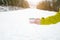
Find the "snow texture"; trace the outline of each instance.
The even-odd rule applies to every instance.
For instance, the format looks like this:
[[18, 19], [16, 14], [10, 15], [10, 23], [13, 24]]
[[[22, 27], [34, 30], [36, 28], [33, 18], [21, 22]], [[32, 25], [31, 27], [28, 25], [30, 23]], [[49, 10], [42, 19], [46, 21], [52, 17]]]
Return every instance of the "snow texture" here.
[[23, 9], [23, 8], [16, 7], [8, 6], [0, 6], [0, 12], [9, 11], [11, 11]]
[[56, 14], [55, 13], [55, 12], [50, 11], [46, 11], [35, 9], [29, 8], [27, 9], [14, 11], [2, 12], [0, 12], [0, 40], [60, 40], [60, 23], [55, 24], [53, 25], [54, 24], [50, 25], [42, 25], [30, 24], [29, 22], [29, 18], [35, 18], [46, 17], [52, 15]]
[[[60, 23], [57, 23], [57, 24], [52, 24], [52, 25], [37, 25], [37, 24], [31, 24], [29, 23], [29, 18], [41, 18], [41, 17], [47, 17], [47, 16], [55, 15], [56, 12], [53, 12], [53, 11], [44, 11], [44, 10], [39, 10], [34, 8], [23, 9], [23, 10], [16, 10], [14, 9], [14, 11], [10, 11], [9, 8], [7, 7], [7, 9], [5, 9], [6, 7], [3, 7], [1, 8], [1, 6], [0, 6], [0, 9], [1, 9], [0, 11], [2, 12], [0, 12], [0, 40], [60, 40]], [[5, 12], [3, 12], [4, 10]], [[32, 2], [33, 3], [33, 2]], [[3, 9], [3, 10], [2, 9]], [[9, 11], [8, 10], [9, 10]]]

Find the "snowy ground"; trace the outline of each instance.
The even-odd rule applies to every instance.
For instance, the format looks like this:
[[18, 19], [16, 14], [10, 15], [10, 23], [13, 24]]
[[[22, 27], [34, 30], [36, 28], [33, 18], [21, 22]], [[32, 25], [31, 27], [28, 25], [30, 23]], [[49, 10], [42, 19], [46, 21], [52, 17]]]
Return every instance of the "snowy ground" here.
[[23, 9], [18, 7], [6, 6], [0, 6], [0, 12], [11, 11], [16, 10], [18, 10], [21, 9], [19, 10]]
[[42, 25], [30, 24], [29, 22], [29, 18], [37, 18], [46, 17], [52, 15], [56, 14], [55, 13], [55, 12], [50, 11], [46, 11], [35, 9], [29, 8], [27, 9], [19, 10], [15, 11], [1, 12], [0, 13], [0, 40], [60, 40], [60, 23], [55, 24], [53, 25], [54, 24], [50, 25]]
[[[29, 0], [28, 2], [29, 2], [31, 8], [29, 8], [21, 10], [16, 10], [14, 9], [16, 8], [7, 7], [7, 10], [6, 7], [1, 7], [0, 5], [0, 12], [1, 11], [0, 14], [0, 40], [60, 40], [60, 23], [55, 24], [53, 25], [54, 24], [50, 25], [42, 25], [30, 24], [29, 22], [29, 18], [38, 18], [45, 17], [53, 15], [55, 15], [55, 12], [51, 11], [46, 11], [35, 9], [36, 5], [36, 2], [40, 2], [36, 0], [31, 0], [33, 1]], [[11, 10], [15, 10], [14, 11], [9, 11]], [[5, 11], [7, 12], [2, 12]], [[3, 9], [2, 11], [1, 9]], [[34, 6], [34, 4], [35, 4], [35, 5]], [[12, 9], [10, 9], [10, 8], [11, 8]], [[32, 8], [33, 8], [33, 9], [32, 10]]]

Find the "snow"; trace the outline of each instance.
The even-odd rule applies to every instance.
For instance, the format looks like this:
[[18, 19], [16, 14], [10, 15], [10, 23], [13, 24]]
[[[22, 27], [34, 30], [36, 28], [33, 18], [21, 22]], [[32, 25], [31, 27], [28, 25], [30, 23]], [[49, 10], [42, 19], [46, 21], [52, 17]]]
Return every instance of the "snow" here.
[[10, 11], [22, 9], [24, 8], [21, 8], [13, 6], [14, 7], [10, 6], [0, 6], [0, 12], [6, 11]]
[[42, 1], [45, 1], [43, 0], [27, 0], [31, 8], [36, 8], [37, 4]]
[[51, 11], [47, 11], [35, 9], [33, 8], [34, 9], [30, 8], [26, 8], [28, 9], [18, 10], [14, 11], [16, 10], [12, 11], [2, 12], [0, 12], [0, 40], [60, 40], [60, 23], [49, 25], [44, 25], [30, 24], [29, 22], [29, 18], [38, 18], [45, 17], [53, 15], [55, 15], [56, 12]]
[[[40, 10], [36, 9], [36, 5], [38, 5], [36, 3], [40, 2], [38, 1], [43, 1], [41, 0], [37, 1], [39, 0], [34, 0], [30, 1], [32, 0], [27, 0], [29, 3], [31, 8], [23, 9], [21, 11], [21, 8], [11, 7], [12, 6], [7, 7], [3, 6], [4, 7], [0, 6], [0, 40], [60, 40], [60, 23], [49, 25], [41, 25], [33, 24], [29, 23], [29, 18], [38, 18], [50, 16], [55, 15], [56, 12], [50, 11]], [[15, 11], [15, 9], [16, 9], [16, 10]], [[20, 9], [20, 10], [19, 11], [19, 9]], [[3, 13], [3, 11], [4, 11], [4, 12]]]

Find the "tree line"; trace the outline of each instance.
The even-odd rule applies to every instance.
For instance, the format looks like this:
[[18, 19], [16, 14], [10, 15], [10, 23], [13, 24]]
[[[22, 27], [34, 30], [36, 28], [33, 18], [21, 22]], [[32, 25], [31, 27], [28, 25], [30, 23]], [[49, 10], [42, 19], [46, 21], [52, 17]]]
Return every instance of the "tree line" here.
[[28, 8], [29, 6], [28, 2], [24, 0], [0, 0], [0, 5], [7, 6], [15, 6], [19, 7]]

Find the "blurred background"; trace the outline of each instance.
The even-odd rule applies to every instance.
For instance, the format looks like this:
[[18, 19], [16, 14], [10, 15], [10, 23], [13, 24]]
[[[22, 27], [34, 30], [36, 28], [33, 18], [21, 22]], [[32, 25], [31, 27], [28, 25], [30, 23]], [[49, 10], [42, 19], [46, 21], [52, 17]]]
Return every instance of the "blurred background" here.
[[[8, 11], [8, 9], [11, 10], [12, 10], [24, 8], [33, 8], [45, 10], [54, 11], [58, 11], [58, 10], [60, 7], [60, 0], [0, 0], [0, 7], [1, 11], [2, 9], [6, 9], [6, 6]], [[6, 10], [5, 10], [5, 11], [6, 11]]]

